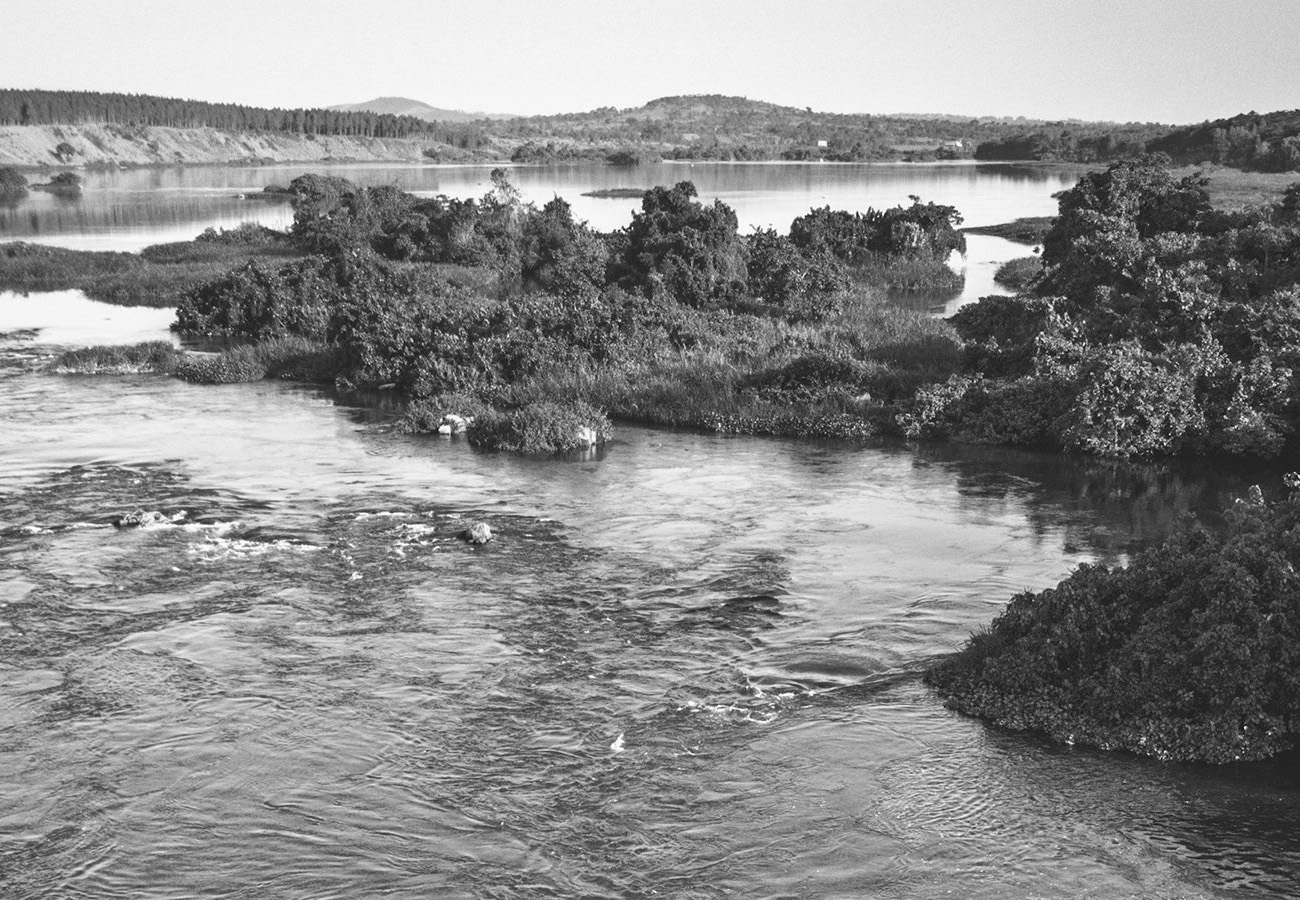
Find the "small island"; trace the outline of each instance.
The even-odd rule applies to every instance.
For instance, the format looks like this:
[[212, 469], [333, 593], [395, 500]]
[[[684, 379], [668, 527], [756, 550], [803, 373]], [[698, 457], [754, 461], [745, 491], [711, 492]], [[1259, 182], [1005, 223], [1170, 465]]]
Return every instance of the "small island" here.
[[49, 182], [30, 185], [31, 190], [42, 191], [62, 197], [71, 198], [80, 197], [82, 190], [83, 179], [77, 173], [68, 171], [59, 173], [53, 176]]
[[640, 198], [644, 194], [646, 189], [636, 188], [606, 188], [585, 192], [580, 196], [607, 199], [633, 199]]

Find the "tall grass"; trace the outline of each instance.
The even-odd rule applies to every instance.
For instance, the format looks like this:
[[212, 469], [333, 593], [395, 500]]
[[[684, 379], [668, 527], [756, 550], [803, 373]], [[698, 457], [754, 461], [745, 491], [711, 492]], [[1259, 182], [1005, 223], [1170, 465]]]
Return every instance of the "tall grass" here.
[[179, 352], [167, 341], [155, 341], [126, 346], [97, 346], [67, 351], [50, 363], [49, 370], [56, 374], [81, 374], [85, 375], [116, 374], [168, 373], [173, 371], [179, 360]]
[[851, 277], [861, 285], [877, 288], [911, 292], [916, 291], [959, 291], [964, 285], [964, 275], [954, 271], [944, 262], [939, 260], [890, 255], [876, 254], [871, 258], [850, 268]]
[[236, 347], [217, 353], [186, 353], [177, 363], [173, 371], [176, 376], [193, 383], [212, 384], [243, 383], [273, 378], [322, 383], [332, 382], [344, 367], [344, 358], [339, 348], [300, 337], [284, 337]]
[[1028, 289], [1038, 278], [1042, 274], [1043, 268], [1041, 260], [1038, 256], [1027, 256], [1013, 259], [999, 266], [994, 275], [995, 282], [1018, 292]]
[[121, 306], [175, 307], [185, 293], [254, 258], [290, 259], [302, 255], [280, 239], [258, 242], [201, 240], [155, 245], [137, 254], [101, 251], [79, 251], [21, 242], [0, 245], [0, 289], [22, 292], [80, 289], [93, 299]]

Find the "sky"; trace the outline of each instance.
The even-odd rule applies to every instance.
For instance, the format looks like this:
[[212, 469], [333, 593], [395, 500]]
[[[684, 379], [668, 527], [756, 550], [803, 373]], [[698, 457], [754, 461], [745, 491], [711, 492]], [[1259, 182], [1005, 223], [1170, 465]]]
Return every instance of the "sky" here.
[[409, 97], [438, 107], [499, 113], [536, 114], [636, 107], [662, 95], [715, 93], [842, 113], [940, 113], [1184, 124], [1235, 114], [1300, 108], [1300, 0], [801, 0], [602, 2], [595, 0], [197, 0], [64, 0], [56, 4], [8, 2], [3, 15], [6, 37], [0, 56], [0, 87], [116, 91], [262, 106], [318, 107], [388, 96]]

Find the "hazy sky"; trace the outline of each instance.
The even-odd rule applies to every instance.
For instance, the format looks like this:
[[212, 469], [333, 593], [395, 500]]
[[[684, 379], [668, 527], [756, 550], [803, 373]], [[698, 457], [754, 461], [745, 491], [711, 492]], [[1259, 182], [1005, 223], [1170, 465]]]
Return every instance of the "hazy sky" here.
[[66, 0], [51, 3], [5, 2], [0, 87], [120, 91], [269, 106], [325, 106], [396, 94], [442, 107], [527, 114], [636, 106], [662, 95], [716, 92], [833, 112], [921, 112], [1185, 123], [1234, 114], [1300, 108], [1300, 0], [948, 0], [831, 0], [722, 2], [545, 0], [317, 0], [291, 3], [278, 0]]

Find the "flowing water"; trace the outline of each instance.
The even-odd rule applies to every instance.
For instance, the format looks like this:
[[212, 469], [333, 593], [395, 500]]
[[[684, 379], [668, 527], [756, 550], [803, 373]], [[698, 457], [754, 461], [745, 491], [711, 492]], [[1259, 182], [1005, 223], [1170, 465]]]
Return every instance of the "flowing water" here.
[[[948, 712], [920, 680], [925, 666], [995, 615], [1013, 592], [1050, 586], [1081, 561], [1115, 562], [1163, 537], [1186, 512], [1207, 517], [1258, 477], [1181, 467], [1123, 466], [988, 448], [873, 446], [712, 436], [624, 425], [601, 453], [558, 460], [476, 452], [457, 439], [400, 437], [389, 429], [393, 402], [273, 382], [203, 388], [156, 376], [70, 377], [41, 371], [58, 346], [166, 337], [167, 311], [117, 310], [67, 294], [0, 297], [0, 896], [7, 898], [421, 898], [1284, 897], [1300, 895], [1300, 770], [1294, 757], [1247, 767], [1178, 766], [1047, 743]], [[488, 522], [497, 540], [474, 549], [454, 536], [470, 521]], [[157, 514], [147, 528], [115, 528], [113, 520], [137, 509]]]

